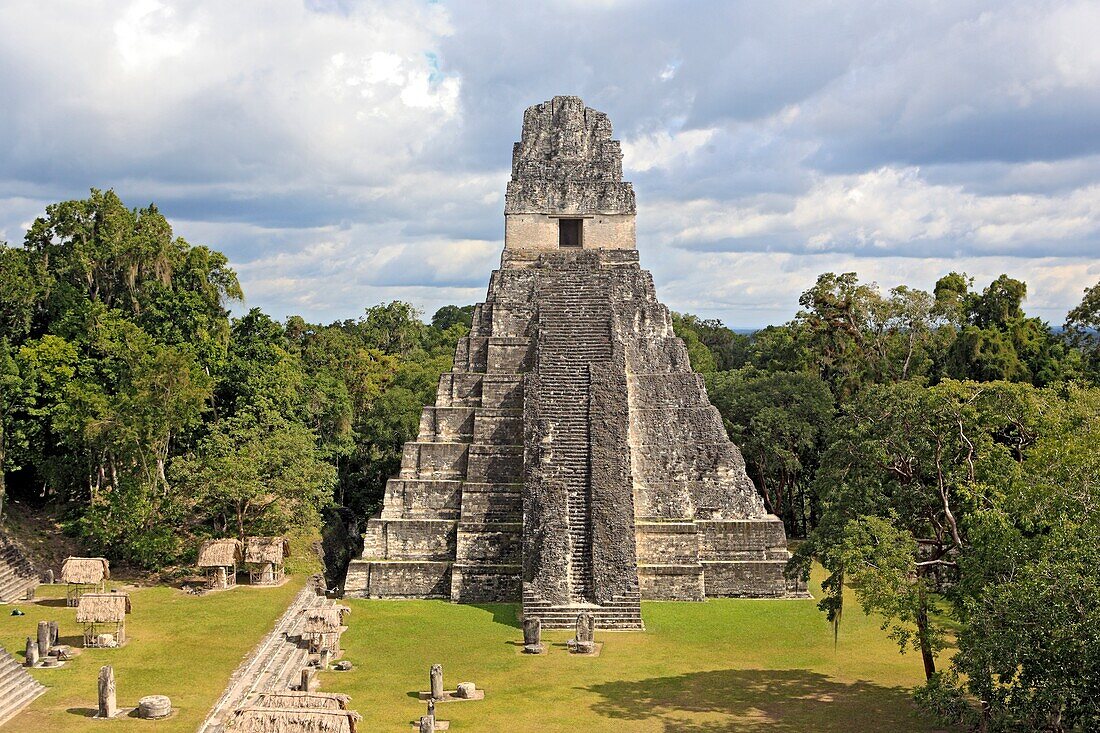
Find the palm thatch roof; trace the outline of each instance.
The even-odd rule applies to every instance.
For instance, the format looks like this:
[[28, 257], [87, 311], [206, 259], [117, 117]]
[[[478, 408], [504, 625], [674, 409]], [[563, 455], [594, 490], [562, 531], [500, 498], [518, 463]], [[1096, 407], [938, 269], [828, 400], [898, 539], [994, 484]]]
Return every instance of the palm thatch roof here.
[[333, 605], [315, 608], [311, 608], [306, 611], [306, 620], [304, 629], [305, 633], [322, 633], [336, 631], [341, 628], [344, 616], [352, 611], [349, 607], [341, 605]]
[[246, 540], [245, 563], [266, 563], [281, 564], [285, 558], [290, 556], [289, 543], [285, 537], [248, 537]]
[[242, 545], [239, 540], [228, 538], [206, 540], [201, 544], [197, 563], [199, 567], [226, 567], [233, 566], [241, 562], [242, 556]]
[[95, 584], [110, 578], [109, 563], [107, 559], [100, 557], [68, 557], [62, 565], [60, 580], [65, 583], [80, 584]]
[[265, 708], [249, 707], [237, 711], [227, 728], [234, 733], [356, 733], [357, 723], [362, 717], [354, 711], [342, 710], [287, 708]]
[[117, 593], [86, 593], [81, 596], [77, 607], [76, 618], [77, 623], [110, 623], [123, 621], [125, 614], [132, 612], [129, 594]]
[[336, 693], [293, 691], [288, 690], [275, 692], [263, 692], [256, 698], [255, 707], [266, 708], [300, 709], [347, 710], [347, 704], [350, 698], [347, 694]]

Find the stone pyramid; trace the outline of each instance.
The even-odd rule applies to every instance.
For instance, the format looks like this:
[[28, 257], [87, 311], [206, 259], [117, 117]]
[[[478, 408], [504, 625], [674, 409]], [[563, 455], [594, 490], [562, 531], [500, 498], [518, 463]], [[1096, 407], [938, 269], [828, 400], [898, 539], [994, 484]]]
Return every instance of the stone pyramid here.
[[385, 598], [444, 598], [466, 603], [522, 601], [524, 615], [540, 617], [545, 628], [570, 628], [581, 609], [593, 613], [600, 628], [642, 629], [639, 599], [703, 600], [718, 596], [778, 597], [803, 591], [782, 576], [788, 554], [782, 521], [767, 512], [698, 375], [691, 370], [684, 343], [674, 335], [668, 309], [657, 301], [651, 274], [640, 268], [635, 242], [635, 199], [631, 184], [622, 180], [622, 154], [606, 115], [586, 107], [578, 97], [559, 97], [526, 109], [521, 140], [515, 144], [505, 211], [505, 245], [500, 268], [492, 273], [485, 302], [475, 308], [471, 333], [457, 345], [453, 371], [441, 376], [435, 405], [424, 408], [418, 439], [405, 445], [400, 475], [388, 482], [382, 512], [367, 522], [362, 556], [348, 568], [346, 595]]

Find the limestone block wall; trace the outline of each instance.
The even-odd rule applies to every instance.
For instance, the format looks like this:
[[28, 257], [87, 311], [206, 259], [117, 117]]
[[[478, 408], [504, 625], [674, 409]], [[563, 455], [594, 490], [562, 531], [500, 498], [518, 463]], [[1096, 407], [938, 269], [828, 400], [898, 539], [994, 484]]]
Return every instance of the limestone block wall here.
[[702, 600], [709, 596], [774, 596], [796, 591], [781, 575], [788, 555], [781, 522], [768, 514], [745, 472], [741, 454], [727, 438], [718, 411], [709, 403], [702, 379], [691, 371], [684, 344], [674, 335], [668, 310], [657, 301], [650, 274], [639, 268], [635, 249], [544, 251], [519, 248], [503, 252], [501, 268], [493, 273], [486, 301], [475, 309], [471, 334], [457, 345], [454, 369], [440, 378], [435, 405], [423, 410], [418, 438], [405, 446], [400, 474], [388, 483], [382, 512], [367, 524], [362, 558], [351, 565], [346, 586], [350, 596], [439, 597], [465, 602], [532, 600], [531, 612], [544, 609], [553, 622], [554, 607], [585, 598], [618, 612], [642, 597]]
[[[575, 97], [563, 96], [527, 108], [505, 197], [505, 245], [500, 268], [492, 273], [485, 302], [475, 306], [470, 333], [456, 344], [453, 369], [440, 377], [434, 405], [423, 409], [418, 437], [404, 446], [399, 474], [387, 484], [381, 512], [367, 522], [362, 556], [350, 565], [346, 593], [378, 597], [436, 597], [468, 602], [523, 600], [525, 613], [537, 615], [547, 628], [565, 628], [575, 622], [577, 603], [593, 609], [602, 628], [641, 629], [640, 597], [700, 600], [721, 595], [771, 596], [791, 591], [781, 574], [787, 551], [781, 523], [766, 512], [699, 376], [691, 371], [685, 346], [674, 334], [668, 309], [658, 302], [651, 275], [640, 268], [635, 243], [635, 196], [631, 184], [622, 180], [622, 150], [607, 116]], [[582, 219], [581, 248], [559, 249], [560, 218]]]
[[623, 332], [630, 411], [630, 448], [632, 467], [639, 585], [643, 598], [701, 600], [709, 596], [777, 596], [792, 591], [782, 573], [788, 554], [781, 521], [766, 513], [763, 503], [747, 475], [740, 451], [728, 439], [719, 413], [710, 403], [700, 376], [692, 372], [684, 344], [674, 334], [668, 310], [658, 303], [650, 275], [643, 270], [619, 269], [613, 298], [617, 305], [617, 328]]
[[[542, 251], [555, 251], [559, 249], [559, 219], [570, 214], [562, 211], [560, 216], [535, 213], [509, 214], [505, 218], [505, 245], [507, 249]], [[582, 217], [582, 249], [635, 249], [636, 243], [635, 214], [596, 213]]]
[[418, 438], [404, 446], [400, 474], [388, 482], [381, 513], [367, 522], [362, 556], [350, 565], [344, 591], [348, 596], [417, 598], [436, 597], [465, 602], [516, 601], [520, 596], [520, 554], [522, 522], [520, 491], [523, 468], [522, 426], [523, 374], [530, 362], [530, 276], [494, 272], [486, 302], [475, 309], [472, 333], [457, 344], [453, 371], [440, 376], [435, 405], [423, 409]]

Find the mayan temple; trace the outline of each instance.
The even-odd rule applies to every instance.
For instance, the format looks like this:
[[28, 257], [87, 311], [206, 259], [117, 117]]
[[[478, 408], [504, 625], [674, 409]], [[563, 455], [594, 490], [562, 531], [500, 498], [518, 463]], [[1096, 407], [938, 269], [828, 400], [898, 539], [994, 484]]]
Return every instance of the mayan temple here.
[[640, 599], [700, 600], [723, 596], [777, 597], [801, 590], [785, 581], [782, 570], [789, 556], [782, 521], [767, 512], [747, 474], [739, 449], [729, 441], [718, 411], [710, 404], [701, 377], [692, 371], [684, 343], [674, 335], [669, 310], [657, 301], [652, 276], [640, 267], [635, 240], [635, 197], [631, 183], [622, 181], [622, 152], [607, 115], [586, 107], [578, 97], [561, 96], [525, 110], [521, 140], [515, 144], [505, 207], [505, 239], [500, 268], [492, 273], [485, 302], [475, 308], [471, 334], [458, 343], [453, 370], [440, 379], [435, 405], [424, 408], [417, 440], [405, 444], [400, 474], [388, 482], [382, 512], [368, 521], [362, 556], [348, 568], [346, 595], [381, 598], [445, 598], [465, 603], [523, 600], [523, 615], [540, 617], [545, 628], [571, 628], [580, 610], [590, 611], [603, 629], [642, 629]]

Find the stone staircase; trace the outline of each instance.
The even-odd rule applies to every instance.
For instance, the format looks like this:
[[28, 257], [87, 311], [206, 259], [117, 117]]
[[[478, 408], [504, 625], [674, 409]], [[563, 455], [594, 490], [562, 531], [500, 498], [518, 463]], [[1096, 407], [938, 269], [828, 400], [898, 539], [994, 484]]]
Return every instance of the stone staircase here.
[[35, 680], [4, 648], [0, 646], [0, 728], [46, 691], [45, 687]]
[[231, 677], [226, 689], [216, 703], [199, 729], [199, 733], [222, 733], [224, 724], [237, 709], [245, 705], [259, 693], [296, 689], [300, 682], [302, 669], [308, 665], [310, 658], [308, 643], [302, 636], [307, 611], [311, 608], [332, 605], [336, 602], [317, 594], [309, 584], [295, 598], [273, 628], [249, 654]]
[[608, 363], [612, 356], [612, 314], [606, 282], [588, 265], [566, 261], [555, 265], [553, 274], [547, 279], [538, 314], [539, 419], [547, 421], [552, 438], [550, 470], [553, 478], [566, 486], [566, 525], [569, 538], [569, 604], [557, 605], [538, 597], [529, 587], [523, 591], [523, 615], [539, 617], [546, 629], [573, 629], [579, 613], [588, 612], [595, 617], [597, 628], [607, 630], [639, 630], [643, 628], [638, 592], [614, 596], [610, 603], [596, 604], [593, 575], [591, 481], [592, 474], [591, 393], [591, 365]]
[[7, 603], [28, 598], [38, 584], [39, 580], [38, 575], [28, 559], [22, 554], [15, 545], [0, 537], [0, 603]]
[[601, 605], [592, 603], [573, 603], [566, 605], [555, 605], [537, 598], [525, 590], [523, 605], [523, 615], [541, 619], [543, 629], [552, 630], [571, 630], [575, 628], [578, 615], [582, 613], [589, 613], [595, 617], [596, 629], [610, 631], [635, 631], [644, 630], [640, 606], [640, 595], [636, 592], [619, 596], [609, 603]]
[[555, 286], [539, 314], [539, 356], [538, 369], [541, 383], [546, 385], [540, 401], [540, 417], [549, 421], [554, 438], [552, 446], [554, 471], [567, 487], [568, 532], [570, 540], [569, 582], [571, 601], [582, 605], [593, 600], [591, 548], [589, 395], [590, 391], [590, 363], [609, 361], [611, 351], [610, 316], [606, 294], [591, 273], [567, 272], [555, 279]]

